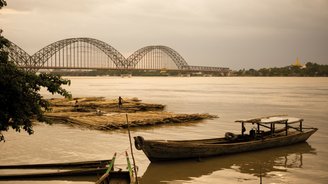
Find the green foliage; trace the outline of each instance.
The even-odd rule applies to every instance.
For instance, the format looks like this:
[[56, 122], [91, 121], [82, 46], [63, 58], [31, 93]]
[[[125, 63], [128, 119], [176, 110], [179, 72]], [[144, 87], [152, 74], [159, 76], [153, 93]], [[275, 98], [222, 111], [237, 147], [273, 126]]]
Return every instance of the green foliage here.
[[61, 78], [60, 76], [51, 74], [42, 74], [38, 75], [32, 72], [25, 71], [17, 67], [14, 63], [9, 60], [7, 52], [3, 49], [5, 46], [9, 47], [9, 41], [2, 36], [0, 36], [0, 141], [5, 139], [1, 132], [2, 131], [7, 131], [11, 127], [19, 132], [22, 128], [30, 134], [33, 134], [32, 123], [31, 119], [36, 119], [40, 121], [45, 121], [43, 113], [49, 109], [49, 104], [39, 93], [43, 87], [53, 94], [57, 93], [66, 97], [71, 97], [70, 93], [61, 87], [61, 85], [70, 85], [70, 81]]
[[0, 1], [0, 9], [4, 6], [8, 5], [6, 3], [6, 1], [2, 0], [0, 0]]
[[305, 67], [293, 66], [289, 66], [278, 68], [277, 67], [271, 68], [262, 68], [258, 70], [251, 69], [247, 70], [243, 69], [243, 70], [236, 71], [234, 74], [238, 76], [312, 76], [310, 77], [317, 76], [328, 76], [328, 65], [321, 65], [314, 63], [310, 62], [306, 63]]

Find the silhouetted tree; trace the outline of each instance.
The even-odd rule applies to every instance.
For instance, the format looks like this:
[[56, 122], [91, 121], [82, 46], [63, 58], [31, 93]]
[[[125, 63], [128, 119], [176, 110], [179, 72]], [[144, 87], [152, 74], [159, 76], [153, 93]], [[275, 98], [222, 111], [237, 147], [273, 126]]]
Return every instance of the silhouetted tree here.
[[[43, 113], [49, 109], [49, 103], [39, 93], [42, 87], [43, 87], [53, 94], [57, 93], [66, 97], [71, 97], [70, 93], [61, 87], [61, 85], [69, 85], [71, 81], [63, 79], [59, 76], [55, 75], [43, 74], [38, 75], [32, 72], [26, 71], [17, 67], [13, 62], [9, 60], [8, 53], [5, 48], [10, 46], [10, 42], [0, 34], [0, 141], [4, 141], [4, 137], [1, 132], [6, 131], [11, 127], [20, 133], [21, 127], [31, 135], [33, 132], [31, 120], [35, 118], [40, 121], [45, 121]], [[7, 4], [4, 0], [0, 0], [0, 9]]]
[[6, 6], [7, 5], [5, 0], [0, 0], [0, 9], [4, 6]]

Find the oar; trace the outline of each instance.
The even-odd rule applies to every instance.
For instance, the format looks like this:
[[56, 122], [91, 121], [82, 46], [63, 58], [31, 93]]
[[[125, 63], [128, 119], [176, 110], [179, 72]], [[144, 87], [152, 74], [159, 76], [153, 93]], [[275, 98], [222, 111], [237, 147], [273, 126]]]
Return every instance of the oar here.
[[131, 165], [128, 154], [127, 150], [125, 153], [126, 153], [127, 166], [127, 170], [128, 169], [131, 180], [133, 179], [134, 175], [133, 176], [133, 171]]
[[100, 177], [98, 181], [96, 181], [96, 184], [100, 184], [108, 177], [110, 172], [114, 166], [115, 159], [116, 157], [116, 153], [114, 153], [114, 155], [110, 163], [109, 164], [108, 168], [105, 173], [106, 174], [104, 174]]

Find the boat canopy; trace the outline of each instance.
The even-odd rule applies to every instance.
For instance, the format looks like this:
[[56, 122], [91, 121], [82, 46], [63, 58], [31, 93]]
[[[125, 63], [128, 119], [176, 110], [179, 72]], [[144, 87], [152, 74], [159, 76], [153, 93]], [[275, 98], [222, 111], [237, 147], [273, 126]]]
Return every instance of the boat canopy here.
[[[288, 132], [288, 129], [291, 128], [295, 129], [302, 132], [303, 131], [302, 122], [303, 124], [303, 119], [292, 117], [288, 117], [285, 115], [281, 115], [277, 116], [270, 116], [258, 118], [251, 119], [237, 120], [235, 122], [241, 123], [241, 132], [243, 136], [246, 130], [244, 125], [247, 123], [257, 124], [257, 132], [259, 132], [261, 133], [260, 127], [262, 127], [270, 129], [271, 134], [274, 135], [275, 131], [276, 127], [275, 129], [276, 124], [284, 125], [285, 126], [286, 134], [287, 136]], [[295, 123], [299, 123], [299, 127], [297, 128], [290, 126], [290, 124], [294, 124]]]
[[255, 124], [253, 123], [260, 124], [289, 124], [298, 123], [304, 120], [302, 119], [293, 117], [279, 116], [270, 116], [266, 117], [257, 118], [249, 119], [245, 119], [237, 120], [234, 122], [243, 123], [250, 123]]

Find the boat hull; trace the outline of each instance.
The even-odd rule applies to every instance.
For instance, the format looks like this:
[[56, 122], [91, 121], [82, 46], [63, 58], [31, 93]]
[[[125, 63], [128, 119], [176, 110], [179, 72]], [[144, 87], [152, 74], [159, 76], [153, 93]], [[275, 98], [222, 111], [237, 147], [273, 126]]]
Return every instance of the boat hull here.
[[62, 171], [39, 173], [18, 174], [2, 175], [0, 175], [0, 181], [3, 180], [24, 180], [31, 179], [50, 178], [55, 177], [55, 178], [59, 177], [78, 176], [94, 176], [104, 174], [102, 173], [106, 172], [107, 168], [89, 168], [85, 169], [81, 169], [68, 171]]
[[130, 173], [127, 171], [115, 171], [111, 172], [102, 176], [102, 177], [106, 177], [100, 182], [97, 181], [96, 184], [128, 184], [133, 183], [133, 179], [131, 177]]
[[81, 168], [95, 168], [100, 167], [98, 168], [104, 167], [112, 160], [96, 160], [94, 161], [89, 161], [77, 162], [59, 163], [52, 163], [38, 164], [34, 164], [16, 165], [0, 165], [0, 169], [55, 169], [62, 169]]
[[238, 142], [224, 143], [218, 141], [223, 139], [222, 138], [215, 142], [215, 139], [188, 141], [164, 141], [145, 140], [141, 137], [135, 137], [135, 144], [137, 148], [142, 150], [146, 155], [151, 162], [165, 161], [169, 160], [186, 159], [207, 157], [251, 151], [270, 148], [290, 145], [306, 141], [317, 129], [315, 128], [303, 132], [299, 132], [291, 134], [286, 136], [268, 137], [262, 139], [242, 142]]

